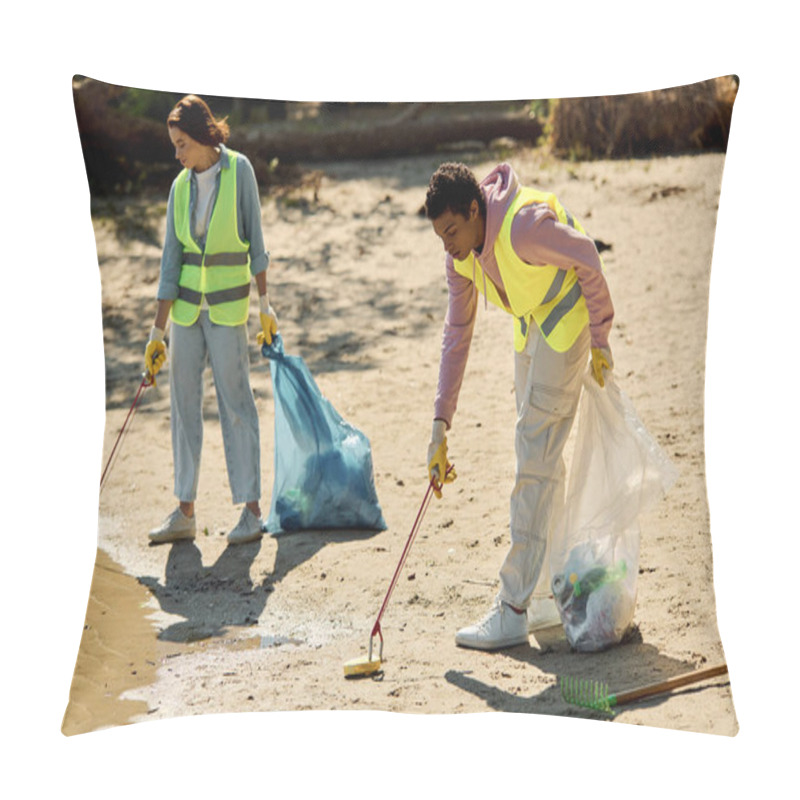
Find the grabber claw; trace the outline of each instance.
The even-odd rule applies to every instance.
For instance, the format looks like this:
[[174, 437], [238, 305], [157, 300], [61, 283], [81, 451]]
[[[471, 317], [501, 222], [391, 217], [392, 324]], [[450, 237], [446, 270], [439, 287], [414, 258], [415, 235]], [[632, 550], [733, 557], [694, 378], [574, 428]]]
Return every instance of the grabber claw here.
[[[344, 666], [344, 671], [345, 677], [368, 676], [379, 672], [382, 666], [383, 638], [379, 623], [377, 621], [370, 636], [368, 652], [367, 656], [363, 656], [347, 661]], [[376, 659], [373, 656], [373, 644], [376, 631], [378, 633], [380, 641], [379, 653]]]

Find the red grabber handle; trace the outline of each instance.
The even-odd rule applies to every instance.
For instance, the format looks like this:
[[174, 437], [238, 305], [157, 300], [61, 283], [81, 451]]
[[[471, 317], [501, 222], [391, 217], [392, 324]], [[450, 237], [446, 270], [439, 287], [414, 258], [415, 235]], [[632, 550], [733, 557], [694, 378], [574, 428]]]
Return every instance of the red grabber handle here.
[[[382, 653], [383, 639], [380, 625], [380, 621], [384, 612], [411, 547], [420, 527], [430, 502], [434, 487], [432, 479], [428, 485], [426, 492], [407, 540], [386, 595], [373, 627], [370, 638], [370, 659], [372, 648], [372, 640], [376, 634], [380, 637]], [[455, 466], [449, 465], [446, 474], [452, 472]]]
[[135, 411], [143, 390], [153, 385], [153, 376], [147, 371], [142, 374], [142, 379], [132, 404], [124, 421], [108, 459], [100, 480], [101, 491], [118, 447], [122, 439], [127, 426]]

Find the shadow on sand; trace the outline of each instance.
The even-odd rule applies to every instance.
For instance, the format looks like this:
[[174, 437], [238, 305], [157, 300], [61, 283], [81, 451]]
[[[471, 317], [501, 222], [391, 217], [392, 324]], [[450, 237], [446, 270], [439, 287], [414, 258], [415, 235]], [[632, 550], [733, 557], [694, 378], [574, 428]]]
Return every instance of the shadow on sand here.
[[175, 542], [171, 546], [166, 565], [164, 583], [151, 576], [141, 576], [137, 580], [149, 589], [164, 612], [184, 618], [158, 633], [158, 639], [172, 642], [189, 643], [224, 635], [228, 628], [256, 625], [275, 586], [294, 569], [313, 557], [328, 544], [367, 539], [380, 532], [376, 530], [348, 530], [305, 531], [274, 536], [278, 546], [272, 571], [258, 584], [251, 578], [251, 569], [262, 545], [262, 540], [227, 547], [212, 566], [203, 566], [201, 552], [194, 541]]

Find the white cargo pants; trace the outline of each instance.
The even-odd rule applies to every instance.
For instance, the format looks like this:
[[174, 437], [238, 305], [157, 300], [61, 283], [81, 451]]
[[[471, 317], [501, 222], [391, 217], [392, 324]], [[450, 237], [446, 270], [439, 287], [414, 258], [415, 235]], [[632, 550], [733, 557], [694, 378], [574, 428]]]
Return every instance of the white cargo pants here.
[[203, 374], [206, 364], [210, 363], [214, 379], [230, 487], [234, 505], [260, 500], [260, 453], [259, 422], [249, 376], [249, 357], [246, 325], [234, 326], [216, 325], [209, 320], [208, 311], [202, 311], [198, 320], [191, 326], [171, 325], [169, 369], [171, 398], [171, 425], [175, 478], [174, 491], [179, 501], [190, 502], [196, 500], [203, 436]]
[[590, 336], [587, 326], [567, 353], [558, 353], [547, 345], [537, 326], [532, 324], [524, 351], [515, 355], [515, 380], [517, 415], [515, 440], [516, 454], [516, 479], [510, 502], [510, 525], [511, 545], [500, 570], [500, 599], [517, 608], [527, 608], [532, 599], [551, 595], [548, 554], [554, 510], [564, 502], [565, 470], [563, 451], [573, 423], [581, 391], [583, 376], [588, 364]]

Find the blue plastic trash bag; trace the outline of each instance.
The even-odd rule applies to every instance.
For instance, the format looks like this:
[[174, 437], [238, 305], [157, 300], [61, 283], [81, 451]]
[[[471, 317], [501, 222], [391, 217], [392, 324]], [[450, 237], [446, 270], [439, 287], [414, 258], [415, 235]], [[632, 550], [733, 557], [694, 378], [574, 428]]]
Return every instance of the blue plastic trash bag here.
[[312, 529], [364, 529], [385, 530], [386, 526], [374, 486], [370, 441], [363, 433], [345, 421], [322, 394], [302, 358], [285, 354], [282, 338], [276, 333], [271, 345], [262, 345], [262, 354], [269, 359], [275, 406], [274, 473], [273, 490], [266, 530], [275, 533]]

